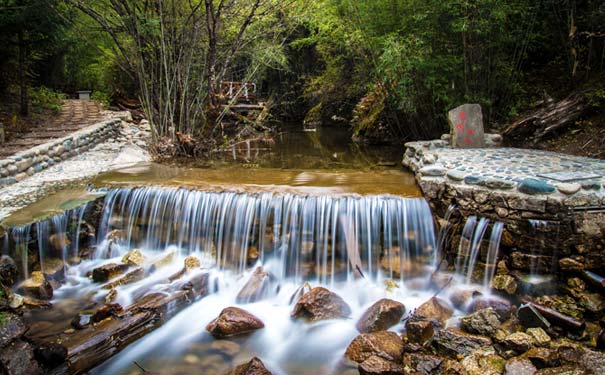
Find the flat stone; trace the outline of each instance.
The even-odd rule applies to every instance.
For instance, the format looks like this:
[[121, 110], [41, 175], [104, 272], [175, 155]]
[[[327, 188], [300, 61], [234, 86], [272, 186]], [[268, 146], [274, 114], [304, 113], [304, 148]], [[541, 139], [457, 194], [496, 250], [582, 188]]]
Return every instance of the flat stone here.
[[475, 176], [471, 175], [472, 176], [467, 176], [464, 178], [464, 182], [467, 184], [472, 185], [483, 185], [486, 179], [483, 177], [479, 176]]
[[491, 189], [508, 190], [509, 190], [515, 187], [515, 183], [511, 181], [502, 179], [490, 178], [484, 182], [484, 186], [485, 186]]
[[598, 190], [601, 188], [601, 184], [600, 181], [594, 180], [592, 181], [583, 181], [579, 184], [581, 185], [582, 189], [587, 190]]
[[465, 171], [462, 171], [454, 169], [447, 172], [447, 177], [455, 181], [463, 181], [467, 174]]
[[447, 171], [445, 168], [441, 167], [432, 166], [428, 166], [420, 169], [419, 172], [420, 173], [424, 176], [431, 176], [436, 177], [443, 176], [445, 175]]
[[518, 190], [523, 193], [532, 195], [539, 194], [547, 194], [551, 193], [555, 191], [555, 187], [547, 182], [541, 180], [530, 178], [526, 178], [520, 182], [518, 186]]
[[582, 187], [580, 184], [576, 183], [557, 183], [555, 185], [560, 192], [567, 195], [571, 195], [577, 193]]

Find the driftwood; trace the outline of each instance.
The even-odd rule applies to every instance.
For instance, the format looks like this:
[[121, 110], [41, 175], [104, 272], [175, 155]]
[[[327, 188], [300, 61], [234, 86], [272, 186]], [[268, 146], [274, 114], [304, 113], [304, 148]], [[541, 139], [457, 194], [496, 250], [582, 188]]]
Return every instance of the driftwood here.
[[208, 293], [208, 273], [202, 273], [184, 280], [177, 280], [159, 291], [150, 293], [140, 298], [125, 310], [115, 316], [105, 319], [97, 324], [76, 332], [70, 335], [63, 334], [55, 341], [67, 349], [67, 362], [51, 371], [51, 375], [74, 374], [83, 374], [124, 349], [131, 343], [158, 328], [192, 301]]
[[586, 326], [585, 322], [576, 319], [568, 315], [563, 314], [558, 311], [548, 307], [532, 302], [525, 300], [527, 307], [531, 307], [547, 320], [549, 322], [554, 325], [556, 325], [569, 331], [574, 333], [578, 333], [583, 331]]
[[560, 101], [556, 102], [551, 98], [544, 100], [537, 109], [516, 121], [507, 127], [502, 133], [505, 139], [508, 143], [525, 142], [530, 139], [534, 144], [550, 136], [555, 132], [563, 129], [572, 124], [588, 111], [590, 106], [583, 93], [575, 93]]

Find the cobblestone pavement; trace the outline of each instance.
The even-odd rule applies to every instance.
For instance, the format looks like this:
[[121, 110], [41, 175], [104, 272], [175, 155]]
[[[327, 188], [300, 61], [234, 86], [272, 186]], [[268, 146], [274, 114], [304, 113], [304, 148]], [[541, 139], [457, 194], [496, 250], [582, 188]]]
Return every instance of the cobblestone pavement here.
[[111, 138], [86, 152], [61, 162], [29, 177], [15, 184], [0, 189], [0, 222], [6, 218], [12, 213], [50, 194], [69, 187], [83, 186], [92, 178], [100, 173], [141, 162], [150, 161], [150, 156], [144, 148], [144, 136], [133, 137], [134, 133], [140, 134], [145, 132], [133, 124], [123, 123], [121, 135], [115, 138]]

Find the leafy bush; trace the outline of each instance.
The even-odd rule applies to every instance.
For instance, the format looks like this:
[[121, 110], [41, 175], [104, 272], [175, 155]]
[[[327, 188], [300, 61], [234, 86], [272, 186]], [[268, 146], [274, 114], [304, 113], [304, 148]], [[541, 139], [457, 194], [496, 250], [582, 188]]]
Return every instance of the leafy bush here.
[[66, 95], [48, 88], [42, 86], [40, 87], [31, 89], [30, 94], [32, 109], [34, 112], [39, 113], [45, 110], [50, 110], [57, 115], [61, 111], [63, 102], [66, 98]]
[[91, 99], [96, 101], [100, 103], [106, 108], [109, 106], [110, 100], [110, 95], [105, 92], [101, 91], [93, 91], [92, 96], [91, 94]]

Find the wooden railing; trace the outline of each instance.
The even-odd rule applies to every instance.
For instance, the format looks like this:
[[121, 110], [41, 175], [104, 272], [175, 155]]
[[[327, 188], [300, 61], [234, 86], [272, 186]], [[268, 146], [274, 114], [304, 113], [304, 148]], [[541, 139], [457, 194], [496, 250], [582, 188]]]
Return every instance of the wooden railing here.
[[237, 102], [244, 101], [250, 102], [256, 100], [256, 83], [239, 82], [231, 81], [223, 81], [221, 85], [221, 95], [226, 101], [230, 101], [235, 98]]

